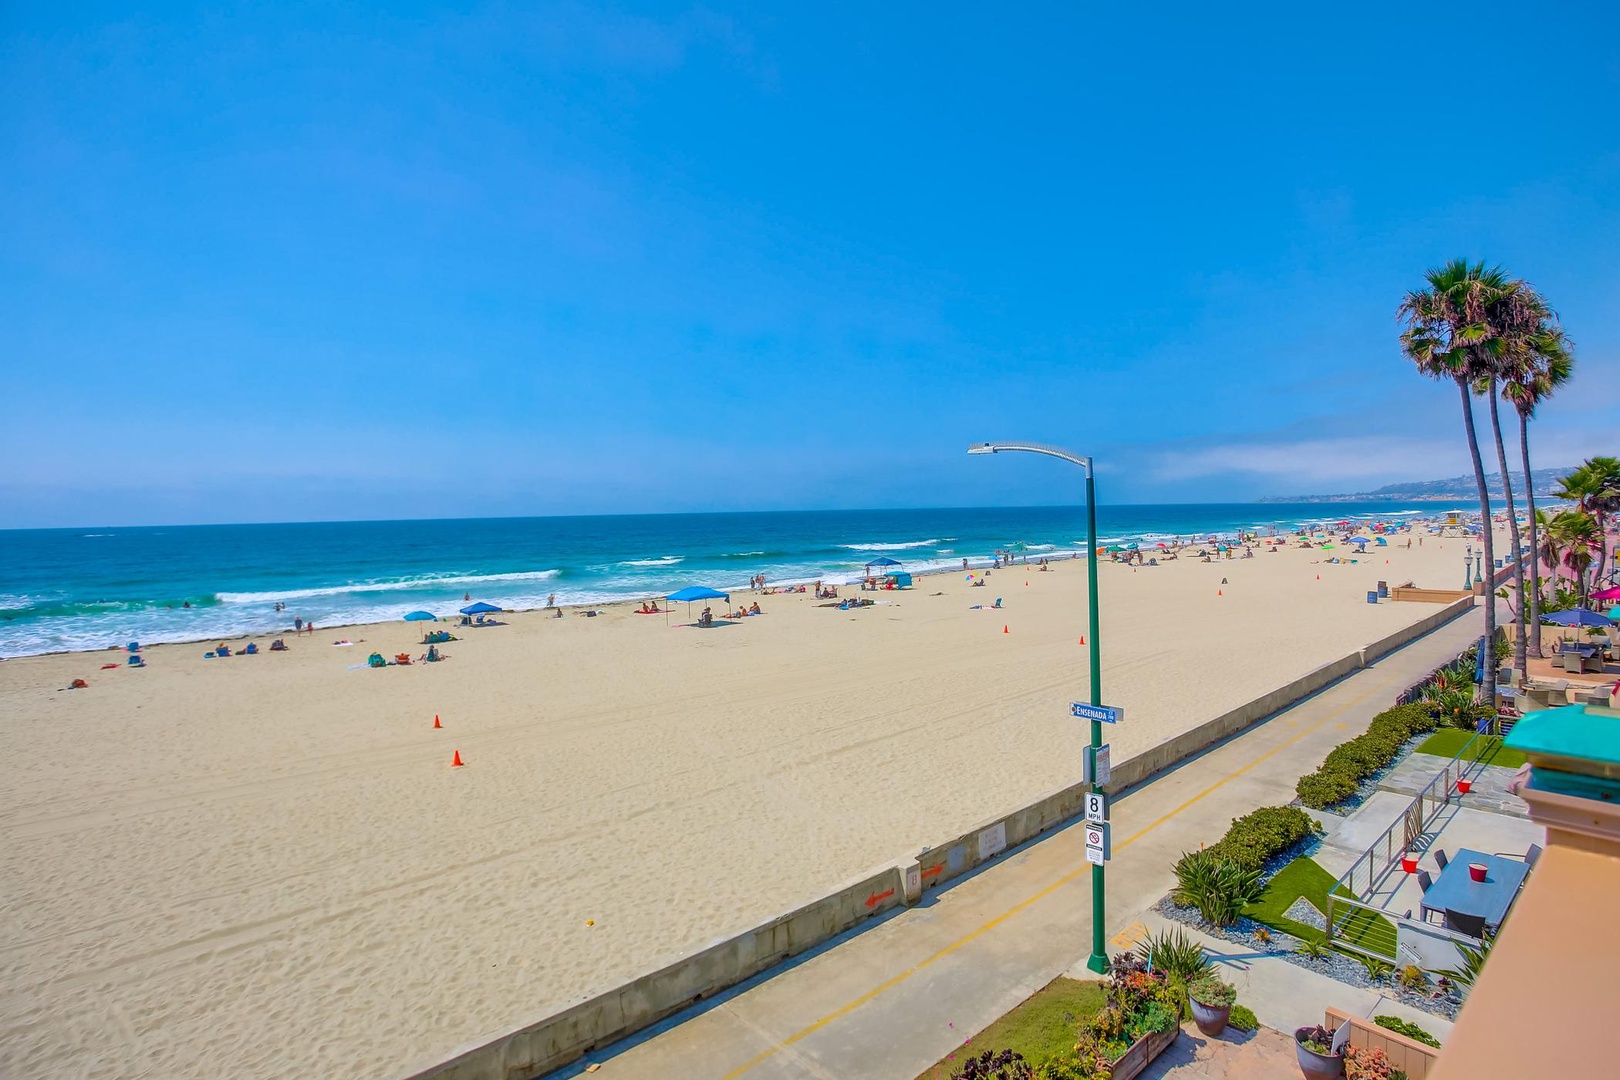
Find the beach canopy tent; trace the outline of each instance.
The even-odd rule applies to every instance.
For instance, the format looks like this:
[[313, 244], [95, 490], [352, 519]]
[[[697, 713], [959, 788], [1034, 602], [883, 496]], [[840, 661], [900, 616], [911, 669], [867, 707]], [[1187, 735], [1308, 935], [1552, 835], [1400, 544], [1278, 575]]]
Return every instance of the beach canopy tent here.
[[1556, 625], [1574, 627], [1606, 627], [1612, 624], [1611, 619], [1599, 613], [1583, 608], [1576, 608], [1568, 610], [1556, 612], [1543, 616], [1543, 622]]
[[[682, 602], [688, 604], [688, 616], [690, 613], [690, 604], [695, 601], [721, 599], [729, 603], [729, 594], [712, 588], [701, 586], [689, 586], [666, 596], [666, 602]], [[668, 609], [666, 605], [666, 624], [668, 621]]]
[[474, 615], [496, 613], [502, 611], [503, 609], [495, 605], [480, 601], [459, 609], [461, 614], [468, 615]]
[[691, 586], [668, 595], [665, 600], [689, 603], [698, 600], [721, 599], [726, 600], [729, 604], [729, 594], [715, 589], [701, 586]]
[[880, 557], [865, 563], [869, 571], [871, 567], [877, 566], [880, 567], [899, 566], [903, 564], [900, 561], [886, 557]]
[[410, 612], [403, 616], [404, 621], [433, 621], [438, 617], [427, 611], [418, 610]]

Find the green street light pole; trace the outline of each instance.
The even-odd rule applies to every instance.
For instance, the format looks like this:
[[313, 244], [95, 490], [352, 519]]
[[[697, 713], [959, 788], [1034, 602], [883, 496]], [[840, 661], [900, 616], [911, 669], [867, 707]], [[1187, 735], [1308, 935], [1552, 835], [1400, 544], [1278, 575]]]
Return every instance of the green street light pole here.
[[[1100, 660], [1096, 507], [1095, 483], [1092, 458], [1074, 454], [1056, 447], [1035, 443], [1000, 442], [976, 444], [968, 449], [969, 454], [992, 454], [1002, 452], [1029, 452], [1058, 458], [1080, 466], [1086, 471], [1086, 486], [1088, 555], [1090, 703], [1101, 708], [1103, 704], [1100, 682]], [[1100, 864], [1092, 864], [1092, 950], [1087, 962], [1088, 969], [1100, 974], [1105, 973], [1109, 967], [1105, 944], [1105, 867]], [[1102, 723], [1093, 718], [1090, 722], [1090, 745], [1093, 758], [1102, 744]], [[1104, 791], [1092, 769], [1092, 791], [1098, 793]]]

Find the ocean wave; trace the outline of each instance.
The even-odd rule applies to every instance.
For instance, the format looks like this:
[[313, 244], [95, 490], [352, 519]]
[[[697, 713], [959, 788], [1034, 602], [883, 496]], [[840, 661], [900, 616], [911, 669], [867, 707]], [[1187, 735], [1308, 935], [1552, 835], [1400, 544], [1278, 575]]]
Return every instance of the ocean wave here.
[[661, 558], [630, 560], [624, 560], [617, 564], [623, 566], [648, 567], [673, 566], [685, 560], [682, 556], [666, 556]]
[[942, 542], [938, 537], [923, 540], [906, 542], [887, 543], [847, 544], [841, 545], [844, 549], [859, 551], [895, 551], [913, 549], [934, 546]]
[[217, 594], [220, 602], [234, 604], [271, 603], [290, 600], [350, 594], [418, 589], [433, 589], [450, 586], [458, 587], [496, 582], [512, 582], [546, 580], [560, 575], [559, 568], [540, 571], [481, 575], [428, 576], [389, 582], [373, 582], [261, 592], [224, 592]]

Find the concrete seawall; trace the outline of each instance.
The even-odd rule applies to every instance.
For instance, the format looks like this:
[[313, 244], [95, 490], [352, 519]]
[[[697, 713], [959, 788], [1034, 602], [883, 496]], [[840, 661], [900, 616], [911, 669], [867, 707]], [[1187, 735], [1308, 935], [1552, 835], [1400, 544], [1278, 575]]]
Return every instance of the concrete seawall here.
[[[902, 904], [913, 903], [924, 893], [1081, 814], [1085, 785], [1074, 784], [1048, 794], [1009, 813], [980, 823], [962, 834], [854, 878], [821, 897], [679, 959], [662, 968], [515, 1030], [481, 1036], [443, 1061], [401, 1074], [398, 1080], [527, 1080], [568, 1064], [593, 1049], [611, 1044]], [[1465, 595], [1402, 629], [1127, 760], [1114, 764], [1110, 792], [1125, 790], [1314, 693], [1470, 610], [1475, 598]]]

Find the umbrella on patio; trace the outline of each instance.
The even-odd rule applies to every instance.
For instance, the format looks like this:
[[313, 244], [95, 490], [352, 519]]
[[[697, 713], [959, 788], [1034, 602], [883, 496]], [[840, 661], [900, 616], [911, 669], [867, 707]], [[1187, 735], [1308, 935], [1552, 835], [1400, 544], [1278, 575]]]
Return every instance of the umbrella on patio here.
[[434, 621], [437, 617], [433, 613], [421, 610], [410, 612], [403, 616], [404, 621]]
[[1591, 595], [1591, 599], [1598, 601], [1620, 601], [1620, 586], [1616, 586], [1597, 591]]
[[1584, 608], [1575, 608], [1569, 610], [1556, 612], [1543, 616], [1543, 622], [1556, 625], [1575, 627], [1606, 627], [1611, 625], [1612, 620], [1606, 616]]

